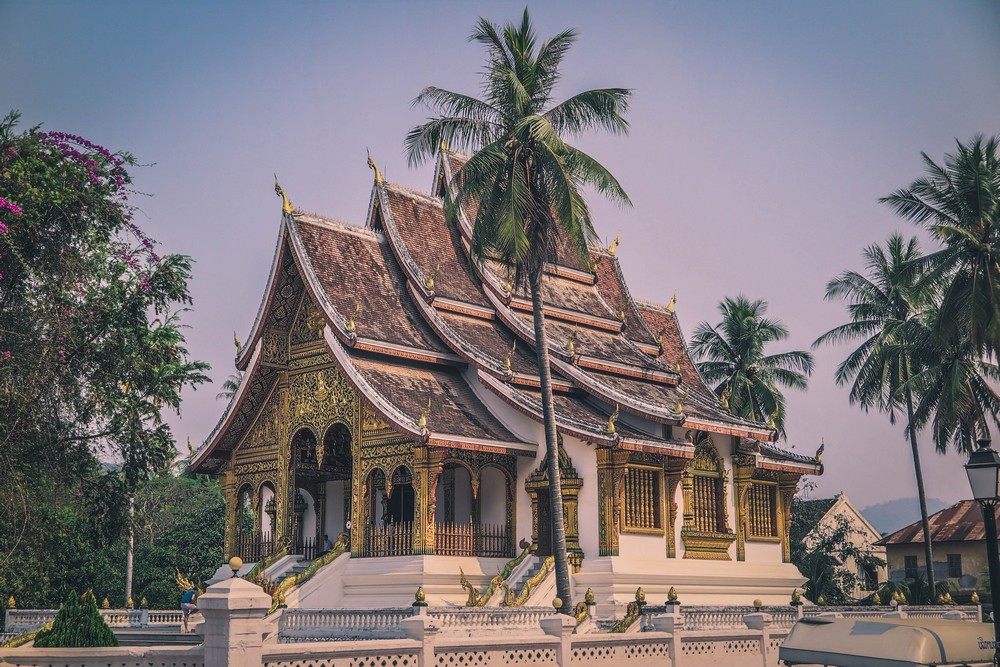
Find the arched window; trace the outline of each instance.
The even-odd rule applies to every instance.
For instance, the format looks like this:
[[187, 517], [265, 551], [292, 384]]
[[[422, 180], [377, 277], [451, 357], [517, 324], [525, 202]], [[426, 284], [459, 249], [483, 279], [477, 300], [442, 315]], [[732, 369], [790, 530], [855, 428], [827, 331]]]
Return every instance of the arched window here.
[[684, 524], [681, 533], [685, 546], [685, 558], [696, 558], [720, 560], [730, 560], [729, 548], [737, 535], [729, 529], [727, 513], [727, 475], [724, 463], [709, 434], [700, 432], [689, 432], [688, 438], [695, 446], [694, 458], [685, 467], [682, 478], [684, 495]]

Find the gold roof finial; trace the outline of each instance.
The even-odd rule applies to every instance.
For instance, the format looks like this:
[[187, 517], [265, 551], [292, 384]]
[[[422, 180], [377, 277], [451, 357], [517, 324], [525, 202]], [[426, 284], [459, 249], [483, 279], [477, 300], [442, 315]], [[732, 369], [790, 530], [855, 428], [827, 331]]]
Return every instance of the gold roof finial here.
[[440, 142], [440, 151], [443, 152], [447, 152], [448, 150], [448, 144], [447, 142], [443, 137]]
[[675, 406], [675, 413], [679, 414], [683, 413], [683, 406], [688, 397], [688, 392], [686, 389], [678, 398], [677, 402]]
[[431, 408], [431, 400], [432, 399], [428, 398], [427, 405], [421, 414], [416, 424], [419, 430], [425, 430], [427, 427], [427, 422], [428, 418]]
[[608, 249], [608, 253], [612, 256], [616, 256], [616, 251], [621, 239], [620, 238], [620, 231], [614, 239]]
[[771, 430], [777, 430], [776, 420], [777, 412], [778, 411], [774, 411], [770, 416], [768, 427]]
[[367, 162], [368, 166], [374, 171], [375, 175], [375, 182], [379, 184], [384, 184], [384, 179], [382, 174], [378, 167], [373, 160], [369, 151], [365, 150], [368, 152]]
[[440, 270], [440, 263], [438, 263], [436, 267], [433, 271], [430, 276], [426, 278], [424, 284], [425, 288], [429, 291], [433, 291], [435, 287], [435, 279], [438, 274]]
[[662, 347], [663, 336], [667, 331], [667, 326], [663, 326], [654, 336], [654, 341]]
[[678, 375], [681, 371], [681, 362], [679, 358], [675, 361], [675, 362], [672, 367], [673, 372], [678, 373]]
[[671, 298], [667, 306], [667, 311], [670, 313], [674, 313], [677, 299], [676, 291]]
[[188, 436], [187, 439], [187, 446], [189, 457], [193, 456], [195, 452], [192, 444], [190, 436]]
[[729, 400], [731, 396], [731, 387], [727, 386], [721, 395], [719, 401], [722, 408], [728, 411], [730, 409]]
[[566, 351], [570, 354], [575, 354], [575, 342], [577, 335], [577, 329], [575, 326], [569, 337], [565, 346]]
[[816, 453], [814, 458], [815, 458], [816, 463], [821, 463], [822, 457], [825, 447], [825, 439], [821, 439], [821, 444]]
[[516, 339], [515, 339], [503, 362], [502, 369], [505, 373], [510, 373], [512, 368], [512, 363], [511, 365], [512, 357], [516, 351], [516, 347], [517, 343]]
[[609, 434], [616, 434], [616, 422], [619, 417], [619, 406], [620, 405], [616, 404], [615, 410], [609, 417], [607, 425], [605, 430]]
[[360, 312], [361, 311], [360, 304], [357, 304], [355, 309], [353, 313], [349, 316], [345, 325], [345, 329], [348, 333], [352, 335], [356, 333], [356, 319]]
[[282, 198], [282, 210], [284, 214], [292, 214], [295, 210], [295, 208], [286, 194], [279, 184], [276, 174], [275, 175], [275, 193]]

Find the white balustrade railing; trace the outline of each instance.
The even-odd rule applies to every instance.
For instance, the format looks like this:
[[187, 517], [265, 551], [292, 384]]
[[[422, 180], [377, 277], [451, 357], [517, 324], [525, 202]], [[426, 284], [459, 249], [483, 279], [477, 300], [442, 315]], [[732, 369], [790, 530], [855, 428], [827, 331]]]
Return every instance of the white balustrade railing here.
[[332, 610], [286, 609], [279, 620], [279, 642], [322, 641], [337, 639], [377, 639], [400, 638], [404, 636], [399, 626], [400, 621], [413, 615], [412, 608], [392, 608], [369, 610]]
[[[329, 610], [287, 609], [279, 620], [279, 642], [342, 640], [380, 638], [400, 638], [405, 635], [398, 625], [400, 621], [413, 615], [412, 607], [375, 610]], [[539, 622], [555, 613], [553, 609], [545, 607], [509, 608], [427, 608], [426, 613], [440, 629], [443, 636], [495, 636], [517, 631], [540, 632]]]
[[[161, 625], [177, 625], [181, 623], [181, 612], [173, 610], [150, 610], [144, 609], [126, 610], [100, 609], [100, 613], [110, 627], [120, 627], [137, 628]], [[19, 609], [8, 609], [5, 613], [5, 632], [19, 634], [31, 631], [41, 627], [53, 621], [58, 611], [53, 609], [43, 610]]]

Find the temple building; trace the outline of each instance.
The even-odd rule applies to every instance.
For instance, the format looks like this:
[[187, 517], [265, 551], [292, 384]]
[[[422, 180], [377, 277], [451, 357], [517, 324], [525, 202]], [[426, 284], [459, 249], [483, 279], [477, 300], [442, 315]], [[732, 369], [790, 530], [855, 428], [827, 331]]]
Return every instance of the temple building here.
[[[463, 157], [442, 150], [429, 194], [384, 181], [377, 168], [363, 227], [300, 211], [277, 186], [283, 202], [277, 245], [265, 295], [237, 365], [245, 377], [218, 424], [192, 461], [192, 470], [220, 476], [226, 500], [225, 551], [252, 560], [265, 558], [281, 545], [309, 559], [322, 549], [324, 536], [348, 535], [351, 555], [312, 606], [370, 607], [408, 604], [419, 585], [431, 604], [461, 604], [466, 596], [458, 577], [482, 587], [526, 548], [525, 562], [540, 564], [553, 552], [544, 441], [530, 297], [510, 285], [501, 268], [469, 261], [470, 211], [449, 223], [441, 202]], [[674, 586], [686, 603], [784, 603], [803, 579], [789, 560], [790, 506], [801, 476], [822, 474], [821, 461], [778, 449], [773, 428], [735, 417], [703, 381], [689, 355], [675, 314], [675, 298], [664, 307], [632, 299], [616, 258], [617, 241], [609, 248], [592, 248], [588, 264], [562, 243], [555, 262], [546, 267], [543, 290], [560, 446], [559, 456], [568, 548], [576, 599], [591, 587], [600, 604], [628, 601], [640, 585], [655, 598]]]

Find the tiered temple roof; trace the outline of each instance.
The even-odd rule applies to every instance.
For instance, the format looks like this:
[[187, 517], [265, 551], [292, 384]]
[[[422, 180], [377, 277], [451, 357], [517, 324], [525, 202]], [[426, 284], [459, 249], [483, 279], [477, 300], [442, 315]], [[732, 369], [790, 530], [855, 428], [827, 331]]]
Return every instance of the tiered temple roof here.
[[[269, 285], [243, 355], [237, 361], [248, 377], [194, 461], [194, 468], [216, 470], [249, 426], [275, 384], [276, 370], [263, 347], [267, 328], [290, 329], [295, 297], [304, 289], [322, 314], [327, 350], [345, 376], [374, 412], [403, 434], [444, 446], [533, 454], [537, 445], [519, 441], [487, 407], [492, 395], [535, 420], [542, 420], [529, 296], [510, 287], [498, 267], [473, 263], [468, 254], [473, 211], [461, 211], [454, 225], [447, 221], [441, 198], [386, 182], [377, 174], [366, 225], [361, 227], [285, 209]], [[555, 263], [546, 266], [543, 292], [558, 428], [589, 442], [690, 457], [694, 446], [682, 437], [688, 428], [738, 436], [771, 464], [815, 474], [819, 463], [775, 448], [773, 430], [730, 414], [705, 383], [689, 355], [673, 309], [633, 300], [615, 255], [602, 247], [590, 249], [589, 265], [560, 238]], [[444, 151], [435, 170], [434, 193], [439, 195], [463, 163], [462, 156]], [[433, 407], [424, 427], [418, 422], [429, 398]]]

